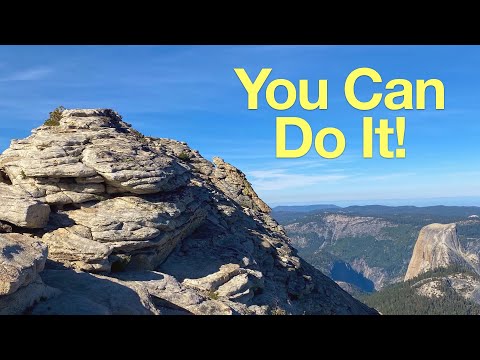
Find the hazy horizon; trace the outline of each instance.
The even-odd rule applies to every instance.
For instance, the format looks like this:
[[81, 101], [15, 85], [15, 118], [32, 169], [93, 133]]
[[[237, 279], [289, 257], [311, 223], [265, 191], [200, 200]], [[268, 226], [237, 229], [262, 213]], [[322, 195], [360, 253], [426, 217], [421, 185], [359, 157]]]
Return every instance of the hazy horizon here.
[[396, 199], [358, 200], [322, 201], [300, 202], [276, 203], [268, 203], [272, 208], [280, 206], [304, 206], [327, 205], [334, 205], [342, 207], [353, 206], [377, 205], [390, 206], [414, 206], [418, 207], [437, 206], [461, 206], [472, 207], [470, 206], [480, 207], [480, 197], [468, 197], [464, 198], [460, 197], [443, 197], [441, 198], [429, 198], [407, 199]]

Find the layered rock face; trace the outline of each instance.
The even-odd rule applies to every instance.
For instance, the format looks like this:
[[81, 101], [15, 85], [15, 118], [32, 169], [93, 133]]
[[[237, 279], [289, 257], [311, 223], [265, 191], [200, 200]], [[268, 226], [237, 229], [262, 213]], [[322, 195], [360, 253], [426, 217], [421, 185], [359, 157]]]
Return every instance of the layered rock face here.
[[457, 237], [456, 224], [439, 224], [435, 223], [423, 227], [420, 232], [416, 243], [413, 252], [405, 277], [405, 281], [413, 278], [425, 272], [439, 268], [445, 268], [452, 265], [459, 265], [468, 268], [476, 269], [476, 264], [477, 260], [475, 256], [465, 253], [461, 246]]
[[[311, 313], [326, 314], [371, 314], [375, 312], [350, 296], [333, 282], [297, 256], [283, 230], [269, 215], [270, 209], [257, 195], [242, 172], [219, 158], [209, 162], [184, 143], [172, 140], [145, 137], [136, 131], [115, 112], [107, 109], [64, 110], [58, 126], [42, 126], [32, 131], [32, 135], [25, 139], [12, 141], [11, 146], [0, 157], [0, 211], [0, 220], [6, 222], [17, 234], [4, 235], [0, 240], [2, 246], [36, 247], [38, 257], [15, 254], [17, 275], [11, 275], [10, 268], [2, 270], [4, 258], [0, 258], [0, 312], [3, 303], [34, 281], [42, 288], [33, 307], [31, 303], [25, 305], [34, 314], [265, 314], [283, 312], [295, 314]], [[48, 247], [48, 263], [41, 275], [45, 284], [35, 276], [42, 268]], [[9, 307], [9, 312], [19, 312], [22, 306]], [[35, 245], [22, 245], [28, 239]]]

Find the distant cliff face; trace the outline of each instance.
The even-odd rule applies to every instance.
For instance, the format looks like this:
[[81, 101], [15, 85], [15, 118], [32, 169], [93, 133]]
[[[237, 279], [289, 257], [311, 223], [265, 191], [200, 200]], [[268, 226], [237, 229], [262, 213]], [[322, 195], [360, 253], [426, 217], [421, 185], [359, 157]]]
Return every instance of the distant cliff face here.
[[480, 274], [478, 266], [478, 255], [464, 250], [457, 235], [457, 223], [445, 224], [433, 223], [425, 226], [420, 230], [404, 280], [377, 293], [359, 297], [370, 305], [378, 309], [383, 314], [432, 315], [480, 315]]
[[309, 247], [309, 239], [301, 235], [307, 233], [316, 233], [322, 239], [328, 243], [335, 243], [337, 240], [345, 238], [358, 238], [366, 235], [376, 237], [380, 236], [384, 228], [396, 226], [393, 224], [384, 220], [372, 217], [347, 215], [343, 214], [327, 214], [319, 216], [313, 221], [302, 223], [293, 223], [285, 226], [286, 230], [298, 235], [292, 236], [292, 242], [298, 247]]
[[413, 278], [425, 272], [439, 268], [446, 268], [452, 265], [458, 265], [476, 269], [476, 259], [474, 255], [470, 255], [464, 252], [457, 237], [456, 224], [439, 224], [435, 223], [423, 227], [420, 232], [416, 243], [413, 252], [405, 277], [405, 281]]
[[420, 230], [404, 280], [373, 294], [360, 296], [362, 300], [379, 310], [382, 314], [435, 315], [446, 315], [450, 314], [467, 315], [480, 315], [480, 274], [478, 270], [478, 255], [464, 250], [457, 234], [457, 223], [445, 224], [433, 223], [425, 226]]
[[[312, 215], [301, 215], [283, 226], [292, 240], [292, 244], [298, 249], [300, 254], [308, 261], [331, 276], [335, 280], [347, 282], [359, 287], [368, 292], [370, 287], [361, 285], [372, 281], [376, 290], [380, 289], [399, 278], [403, 278], [409, 258], [410, 252], [404, 250], [412, 246], [417, 234], [415, 228], [407, 224], [401, 224], [374, 216], [361, 216], [343, 213], [333, 213], [325, 212]], [[337, 276], [339, 266], [351, 269], [350, 275], [345, 271], [341, 277]], [[365, 278], [359, 282], [360, 277]]]
[[257, 195], [242, 172], [219, 158], [209, 161], [183, 143], [173, 140], [146, 137], [136, 131], [115, 112], [107, 109], [78, 109], [63, 111], [58, 118], [32, 131], [32, 135], [23, 140], [13, 140], [10, 147], [0, 157], [0, 230], [14, 233], [0, 236], [0, 313], [20, 313], [28, 308], [32, 314], [290, 314], [372, 314], [377, 313], [353, 298], [331, 280], [297, 256], [281, 226], [269, 215], [270, 209]]

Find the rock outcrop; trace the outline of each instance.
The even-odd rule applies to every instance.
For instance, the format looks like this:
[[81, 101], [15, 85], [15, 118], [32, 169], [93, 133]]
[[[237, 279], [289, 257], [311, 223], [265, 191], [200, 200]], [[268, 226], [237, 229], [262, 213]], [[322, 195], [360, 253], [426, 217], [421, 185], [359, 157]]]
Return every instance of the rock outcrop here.
[[477, 273], [459, 270], [455, 271], [451, 271], [451, 273], [441, 274], [436, 274], [434, 273], [430, 276], [412, 283], [410, 286], [415, 290], [416, 294], [433, 300], [440, 299], [448, 301], [452, 294], [455, 294], [467, 300], [480, 305], [480, 277]]
[[39, 273], [43, 270], [47, 256], [47, 248], [44, 244], [29, 237], [19, 234], [12, 233], [10, 234], [4, 234], [0, 235], [0, 295], [8, 295], [13, 293], [21, 287], [25, 286], [34, 281]]
[[28, 193], [18, 186], [11, 186], [1, 183], [0, 184], [0, 220], [8, 222], [19, 227], [34, 228], [41, 228], [46, 226], [49, 218], [50, 210], [49, 206], [35, 199]]
[[[42, 255], [38, 260], [33, 256], [16, 257], [15, 275], [8, 270], [0, 271], [0, 312], [20, 312], [25, 310], [18, 303], [8, 311], [2, 309], [2, 303], [9, 302], [23, 289], [37, 285], [36, 300], [24, 304], [32, 314], [258, 314], [280, 313], [303, 314], [375, 314], [373, 310], [351, 297], [332, 281], [297, 256], [282, 228], [269, 215], [270, 209], [257, 195], [242, 172], [218, 157], [211, 163], [184, 143], [168, 139], [152, 138], [141, 135], [112, 110], [104, 109], [64, 110], [57, 126], [42, 126], [32, 131], [32, 135], [22, 140], [13, 140], [10, 147], [0, 157], [0, 197], [5, 199], [0, 206], [0, 220], [12, 225], [16, 232], [30, 234]], [[0, 245], [26, 248], [26, 236], [10, 234], [0, 238]], [[36, 274], [42, 269], [47, 246], [48, 253], [47, 269], [41, 273], [45, 285]]]
[[47, 257], [47, 247], [39, 241], [25, 235], [14, 233], [8, 234], [0, 234], [0, 314], [20, 313], [41, 299], [45, 299], [55, 293], [53, 289], [46, 287], [39, 276], [39, 274], [44, 268]]
[[430, 270], [434, 270], [438, 268], [445, 268], [455, 264], [469, 268], [475, 269], [475, 259], [470, 255], [464, 252], [457, 237], [456, 224], [441, 224], [435, 223], [423, 227], [420, 232], [416, 243], [413, 252], [405, 277], [405, 281], [415, 277]]

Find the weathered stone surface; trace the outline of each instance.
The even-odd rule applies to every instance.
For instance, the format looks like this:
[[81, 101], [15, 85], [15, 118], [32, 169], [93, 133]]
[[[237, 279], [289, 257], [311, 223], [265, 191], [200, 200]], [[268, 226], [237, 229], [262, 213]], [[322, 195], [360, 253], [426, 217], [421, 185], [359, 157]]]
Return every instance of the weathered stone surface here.
[[180, 283], [173, 277], [167, 274], [156, 272], [129, 272], [118, 274], [119, 278], [130, 283], [133, 281], [139, 286], [144, 286], [153, 301], [163, 314], [173, 313], [178, 314], [187, 314], [202, 315], [206, 314], [213, 315], [229, 315], [233, 313], [233, 308], [224, 302], [212, 299], [187, 287]]
[[13, 186], [0, 183], [0, 220], [5, 221], [20, 227], [33, 228], [42, 228], [47, 224], [50, 212], [50, 207], [47, 205], [40, 202], [33, 198], [27, 193], [17, 186]]
[[124, 196], [103, 201], [91, 206], [69, 211], [62, 211], [64, 226], [45, 234], [42, 239], [50, 246], [50, 257], [67, 265], [81, 270], [92, 271], [110, 271], [112, 263], [118, 262], [122, 269], [153, 269], [163, 261], [180, 241], [194, 230], [206, 216], [206, 194], [199, 187], [186, 187], [177, 193], [165, 196], [159, 195], [153, 195], [144, 197]]
[[228, 281], [233, 277], [243, 272], [244, 273], [246, 269], [241, 269], [238, 264], [225, 264], [220, 267], [219, 271], [201, 278], [195, 279], [185, 279], [183, 282], [184, 285], [205, 292], [214, 291], [218, 289], [222, 285]]
[[20, 315], [26, 313], [33, 307], [41, 302], [60, 294], [59, 290], [48, 286], [44, 284], [39, 275], [34, 280], [26, 286], [22, 287], [12, 294], [4, 296], [0, 296], [0, 315]]
[[[269, 215], [270, 209], [256, 194], [242, 172], [219, 158], [212, 163], [184, 143], [173, 140], [143, 137], [112, 110], [104, 109], [64, 110], [58, 126], [40, 126], [26, 139], [12, 141], [11, 146], [0, 157], [0, 179], [8, 189], [13, 188], [30, 196], [29, 200], [51, 209], [49, 220], [37, 234], [49, 248], [49, 269], [40, 274], [48, 288], [59, 289], [53, 297], [39, 295], [26, 302], [33, 306], [32, 314], [265, 314], [276, 313], [299, 314], [373, 314], [377, 313], [351, 297], [332, 281], [298, 257], [283, 230]], [[29, 285], [8, 296], [14, 296]]]
[[214, 183], [230, 197], [242, 206], [270, 214], [271, 208], [260, 199], [247, 180], [245, 175], [241, 171], [224, 161], [220, 157], [216, 157], [212, 160], [216, 167], [214, 173], [213, 179]]
[[156, 193], [162, 191], [170, 191], [186, 184], [188, 178], [185, 168], [179, 165], [171, 158], [153, 151], [149, 147], [138, 142], [129, 142], [121, 138], [114, 139], [102, 139], [97, 141], [93, 141], [91, 145], [87, 146], [83, 154], [83, 162], [97, 171], [105, 180], [108, 184], [125, 192], [130, 192], [136, 194], [145, 194]]
[[405, 276], [405, 281], [413, 278], [427, 271], [443, 267], [447, 267], [451, 265], [461, 265], [467, 267], [475, 268], [467, 254], [463, 250], [457, 236], [455, 224], [438, 224], [434, 223], [423, 227], [420, 232], [414, 248], [412, 257]]
[[234, 312], [227, 304], [198, 295], [194, 291], [185, 288], [171, 276], [157, 272], [129, 272], [120, 274], [116, 277], [110, 277], [71, 270], [45, 270], [42, 276], [45, 282], [51, 288], [59, 289], [54, 295], [38, 303], [32, 311], [33, 315], [117, 315], [132, 314], [141, 315], [164, 314], [176, 314], [185, 315], [192, 314], [229, 315]]
[[27, 236], [14, 233], [8, 234], [0, 234], [0, 296], [12, 294], [20, 288], [27, 285], [35, 280], [39, 272], [43, 270], [47, 256], [47, 249], [45, 245]]
[[15, 233], [0, 234], [0, 315], [9, 315], [22, 314], [41, 300], [56, 295], [58, 291], [49, 287], [44, 284], [38, 274], [43, 270], [47, 256], [47, 247], [40, 242], [28, 236]]
[[264, 285], [263, 280], [263, 276], [261, 272], [242, 268], [237, 264], [227, 264], [221, 266], [218, 272], [206, 276], [202, 278], [194, 279], [185, 279], [182, 284], [187, 287], [195, 289], [205, 294], [222, 298], [235, 299], [250, 300], [254, 295], [254, 291], [258, 289], [263, 289]]
[[263, 276], [260, 272], [256, 271], [247, 271], [246, 273], [237, 275], [230, 280], [219, 287], [217, 291], [218, 296], [223, 297], [227, 297], [231, 299], [236, 299], [246, 295], [250, 295], [253, 297], [253, 292], [258, 289], [263, 289], [264, 286], [263, 281]]
[[[187, 184], [189, 178], [188, 169], [179, 161], [159, 149], [150, 148], [147, 139], [135, 131], [114, 112], [107, 109], [103, 110], [87, 109], [75, 111], [65, 110], [58, 126], [42, 126], [34, 130], [31, 136], [22, 140], [14, 140], [9, 148], [0, 157], [0, 166], [13, 184], [18, 185], [36, 197], [42, 198], [45, 202], [56, 205], [81, 203], [94, 200], [101, 200], [101, 195], [107, 195], [114, 192], [140, 194], [148, 194], [174, 190]], [[107, 183], [111, 190], [107, 191], [102, 182]]]
[[112, 246], [92, 240], [89, 229], [78, 225], [65, 228], [60, 228], [51, 232], [46, 233], [42, 238], [43, 242], [49, 246], [49, 258], [62, 263], [66, 266], [81, 269], [87, 271], [110, 271], [111, 265], [108, 260], [112, 250]]
[[144, 315], [159, 314], [156, 308], [145, 289], [133, 283], [129, 284], [111, 277], [109, 277], [70, 270], [47, 270], [43, 272], [42, 277], [46, 284], [61, 291], [58, 295], [40, 303], [33, 309], [32, 314], [39, 315]]

